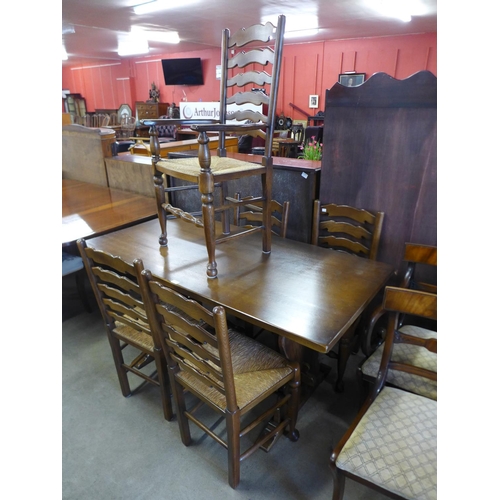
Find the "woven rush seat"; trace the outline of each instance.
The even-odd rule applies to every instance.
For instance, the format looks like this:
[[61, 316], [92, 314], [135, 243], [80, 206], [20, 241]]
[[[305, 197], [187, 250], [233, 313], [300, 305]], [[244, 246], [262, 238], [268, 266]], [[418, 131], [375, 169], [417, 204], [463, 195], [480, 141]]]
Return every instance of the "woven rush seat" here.
[[[187, 295], [185, 291], [169, 288], [168, 283], [155, 281], [150, 271], [141, 272], [140, 282], [154, 338], [160, 338], [162, 349], [166, 357], [181, 439], [187, 447], [192, 443], [190, 424], [194, 424], [226, 449], [228, 456], [228, 482], [232, 488], [236, 488], [240, 480], [240, 463], [261, 448], [267, 451], [283, 433], [293, 442], [300, 438], [296, 426], [300, 386], [300, 366], [262, 344], [228, 327], [225, 309], [217, 305], [211, 310]], [[246, 435], [252, 443], [245, 451], [241, 451], [242, 439]], [[225, 429], [217, 429], [222, 420], [226, 422]], [[201, 416], [197, 413], [202, 406], [207, 409]], [[256, 436], [247, 435], [255, 429]], [[187, 402], [186, 393], [192, 395]]]
[[353, 474], [405, 498], [419, 500], [432, 500], [437, 498], [437, 402], [429, 399], [420, 397], [396, 388], [385, 387], [366, 413], [349, 439], [337, 459], [336, 467]]
[[[437, 382], [431, 380], [417, 375], [389, 369], [387, 375], [387, 383], [391, 384], [406, 390], [432, 399], [437, 400]], [[427, 369], [433, 371], [437, 371], [437, 354], [418, 346], [406, 344], [395, 344], [393, 347], [392, 358], [394, 362], [406, 362], [418, 367]], [[383, 343], [362, 365], [360, 369], [363, 374], [374, 378], [377, 376], [381, 361], [383, 350]], [[398, 330], [402, 333], [406, 333], [415, 337], [424, 339], [429, 338], [437, 338], [437, 333], [433, 331], [420, 327], [411, 325], [405, 325]]]
[[[244, 173], [248, 171], [248, 175], [255, 175], [256, 171], [266, 169], [262, 165], [230, 158], [214, 156], [211, 160], [210, 168], [214, 176], [229, 174]], [[157, 163], [157, 169], [165, 173], [175, 173], [186, 176], [185, 180], [191, 180], [196, 183], [200, 173], [200, 165], [197, 157], [192, 157], [183, 159], [167, 160], [162, 160]]]
[[113, 330], [115, 334], [129, 344], [134, 345], [147, 352], [152, 354], [154, 350], [154, 343], [152, 338], [150, 334], [137, 330], [117, 321]]
[[[234, 330], [229, 330], [229, 338], [237, 403], [240, 410], [244, 410], [259, 398], [262, 394], [281, 382], [293, 372], [283, 357], [262, 344], [257, 342]], [[202, 394], [213, 403], [222, 411], [226, 408], [226, 399], [218, 390], [210, 388], [189, 373], [181, 370], [178, 375], [182, 382], [188, 385], [198, 392]], [[214, 383], [224, 386], [214, 379]]]

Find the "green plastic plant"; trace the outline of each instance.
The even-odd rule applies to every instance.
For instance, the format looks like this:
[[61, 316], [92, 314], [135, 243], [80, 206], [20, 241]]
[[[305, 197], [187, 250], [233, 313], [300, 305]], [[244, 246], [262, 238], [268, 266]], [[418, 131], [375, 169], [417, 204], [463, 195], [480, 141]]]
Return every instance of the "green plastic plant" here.
[[315, 160], [321, 160], [322, 156], [322, 148], [323, 144], [316, 141], [314, 136], [312, 136], [309, 141], [306, 145], [300, 147], [302, 153], [298, 155], [298, 159]]

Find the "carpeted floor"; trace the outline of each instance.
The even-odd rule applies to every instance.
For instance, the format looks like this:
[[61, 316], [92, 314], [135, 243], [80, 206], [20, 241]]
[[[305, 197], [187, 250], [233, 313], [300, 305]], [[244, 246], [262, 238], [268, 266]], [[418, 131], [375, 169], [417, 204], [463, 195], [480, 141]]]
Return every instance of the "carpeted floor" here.
[[[351, 357], [345, 382], [345, 392], [340, 394], [334, 392], [332, 382], [335, 378], [335, 360], [327, 359], [334, 369], [300, 411], [297, 425], [301, 437], [295, 444], [282, 437], [268, 454], [260, 451], [242, 463], [241, 482], [237, 490], [231, 489], [227, 482], [227, 459], [225, 450], [210, 438], [201, 438], [198, 429], [193, 430], [194, 443], [186, 448], [179, 439], [177, 421], [168, 422], [163, 419], [158, 390], [151, 386], [144, 387], [127, 399], [121, 395], [101, 316], [94, 302], [94, 312], [87, 314], [72, 287], [72, 280], [63, 281], [62, 371], [62, 499], [75, 500], [184, 500], [240, 499], [251, 500], [326, 500], [331, 498], [333, 485], [328, 462], [332, 447], [340, 438], [357, 411], [360, 398], [355, 372], [360, 356]], [[345, 500], [380, 500], [388, 498], [347, 479]]]

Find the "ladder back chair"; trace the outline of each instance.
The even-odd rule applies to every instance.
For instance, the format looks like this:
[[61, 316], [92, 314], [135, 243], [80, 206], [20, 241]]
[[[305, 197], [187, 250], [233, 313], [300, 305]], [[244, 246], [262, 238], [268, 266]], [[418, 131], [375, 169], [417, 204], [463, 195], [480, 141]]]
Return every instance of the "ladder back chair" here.
[[[405, 253], [404, 260], [409, 263], [407, 270], [400, 286], [404, 288], [408, 288], [437, 294], [437, 285], [417, 280], [416, 272], [417, 266], [422, 265], [437, 267], [437, 247], [433, 246], [408, 243], [405, 246]], [[395, 371], [389, 368], [387, 375], [386, 384], [400, 388], [433, 399], [437, 399], [437, 382], [421, 376], [417, 374]], [[428, 369], [437, 372], [437, 355], [418, 345], [402, 345], [396, 344], [393, 349], [393, 360], [403, 363], [410, 363], [415, 366]], [[367, 358], [359, 368], [359, 374], [362, 381], [371, 385], [375, 383], [384, 348], [384, 341]], [[424, 326], [415, 324], [415, 318], [409, 318], [402, 314], [399, 318], [399, 332], [422, 338], [437, 338], [437, 331]], [[386, 313], [382, 306], [373, 313], [369, 326], [371, 330], [381, 316]]]
[[[237, 206], [234, 211], [234, 225], [240, 225], [243, 223], [244, 227], [250, 228], [256, 224], [262, 223], [263, 215], [262, 202], [254, 202], [241, 207]], [[290, 206], [290, 202], [286, 201], [281, 204], [275, 200], [271, 200], [271, 229], [273, 233], [284, 238], [286, 237]], [[241, 193], [236, 193], [234, 199], [238, 201], [244, 201], [247, 199], [251, 199], [253, 197], [241, 198]]]
[[[240, 462], [261, 448], [268, 449], [283, 432], [293, 441], [298, 440], [299, 434], [295, 427], [298, 409], [300, 384], [300, 370], [298, 364], [287, 360], [278, 353], [263, 345], [228, 327], [224, 308], [218, 305], [211, 311], [197, 302], [155, 280], [148, 270], [143, 273], [146, 303], [152, 326], [161, 338], [162, 346], [167, 358], [170, 379], [179, 427], [181, 440], [187, 446], [191, 445], [190, 422], [196, 425], [228, 451], [228, 480], [231, 487], [236, 489], [240, 480]], [[223, 430], [217, 432], [213, 423], [208, 423], [209, 416], [205, 411], [201, 416], [197, 412], [204, 405], [215, 412], [219, 424], [223, 418], [226, 424], [227, 438], [221, 437]], [[240, 451], [247, 439], [251, 444], [244, 452]], [[270, 421], [261, 434], [255, 436], [261, 427]], [[197, 401], [190, 409], [186, 408], [193, 400]]]
[[395, 361], [392, 355], [397, 344], [407, 343], [419, 346], [437, 354], [437, 339], [414, 337], [409, 332], [405, 333], [398, 329], [398, 316], [402, 313], [437, 320], [437, 294], [402, 288], [386, 287], [383, 306], [390, 314], [389, 328], [376, 383], [352, 424], [337, 445], [330, 458], [334, 486], [333, 500], [339, 500], [343, 498], [346, 477], [382, 492], [391, 498], [404, 499], [435, 500], [437, 496], [437, 401], [386, 385], [388, 369], [417, 374], [436, 381], [438, 372]]
[[[272, 144], [278, 87], [280, 74], [285, 23], [285, 16], [279, 15], [276, 28], [272, 23], [254, 25], [231, 34], [227, 28], [222, 31], [221, 63], [220, 120], [141, 120], [144, 125], [150, 126], [150, 145], [154, 174], [155, 189], [161, 233], [159, 240], [160, 245], [167, 246], [167, 215], [171, 214], [204, 229], [208, 256], [207, 273], [208, 278], [216, 278], [218, 272], [215, 257], [215, 245], [228, 239], [258, 231], [262, 232], [262, 251], [268, 254], [271, 250], [271, 200], [273, 171]], [[263, 201], [263, 220], [261, 226], [231, 233], [229, 211], [234, 203], [227, 200], [227, 181], [250, 176], [261, 176], [262, 192], [253, 197], [253, 201]], [[175, 159], [161, 159], [157, 127], [169, 124], [188, 125], [198, 133], [199, 150], [198, 157]], [[201, 218], [192, 215], [177, 207], [172, 206], [166, 198], [170, 187], [164, 185], [164, 177], [181, 179], [197, 185], [201, 195]], [[228, 135], [248, 135], [265, 138], [265, 146], [261, 164], [227, 158], [225, 142]], [[209, 132], [218, 133], [217, 156], [211, 156], [208, 136]], [[214, 197], [216, 184], [221, 184], [220, 199], [216, 204]], [[221, 230], [216, 232], [216, 217], [220, 218]], [[264, 70], [272, 66], [270, 73]]]
[[[79, 240], [77, 244], [93, 289], [104, 322], [116, 369], [121, 390], [124, 397], [132, 395], [128, 374], [133, 373], [144, 381], [135, 391], [146, 382], [160, 388], [163, 412], [166, 420], [172, 420], [172, 410], [166, 360], [163, 355], [160, 341], [153, 338], [140, 288], [139, 277], [144, 268], [141, 260], [135, 260], [132, 266], [120, 258], [87, 246], [86, 240]], [[149, 366], [154, 362], [154, 367]]]
[[[437, 293], [437, 285], [434, 283], [438, 280], [436, 275], [437, 267], [437, 246], [412, 243], [406, 243], [405, 246], [403, 260], [407, 265], [405, 274], [399, 286], [403, 288], [408, 288]], [[363, 335], [362, 350], [366, 356], [370, 356], [382, 341], [374, 336], [374, 330], [379, 320], [385, 312], [381, 304], [372, 314]], [[422, 271], [422, 269], [428, 273], [419, 276], [418, 271]]]
[[[319, 199], [314, 201], [311, 244], [339, 251], [343, 251], [361, 257], [376, 260], [384, 218], [384, 212], [372, 213], [366, 210], [345, 205], [327, 204], [322, 205]], [[343, 379], [350, 354], [357, 346], [359, 342], [358, 326], [363, 323], [361, 316], [358, 321], [352, 325], [339, 342], [338, 353], [331, 351], [328, 356], [337, 358], [337, 372], [336, 391], [343, 392]]]

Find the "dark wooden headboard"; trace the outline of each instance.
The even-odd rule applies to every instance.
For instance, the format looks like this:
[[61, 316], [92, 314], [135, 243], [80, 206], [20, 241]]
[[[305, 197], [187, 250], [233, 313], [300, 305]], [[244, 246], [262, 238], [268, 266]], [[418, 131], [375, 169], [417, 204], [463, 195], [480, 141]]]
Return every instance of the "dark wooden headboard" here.
[[401, 273], [403, 267], [401, 263], [405, 242], [437, 245], [437, 78], [427, 70], [415, 74], [404, 80], [397, 80], [384, 73], [375, 74], [359, 87], [346, 87], [336, 83], [326, 94], [326, 99], [320, 196], [321, 203], [347, 204], [373, 211], [385, 211], [385, 218], [379, 250], [378, 260], [390, 263]]

